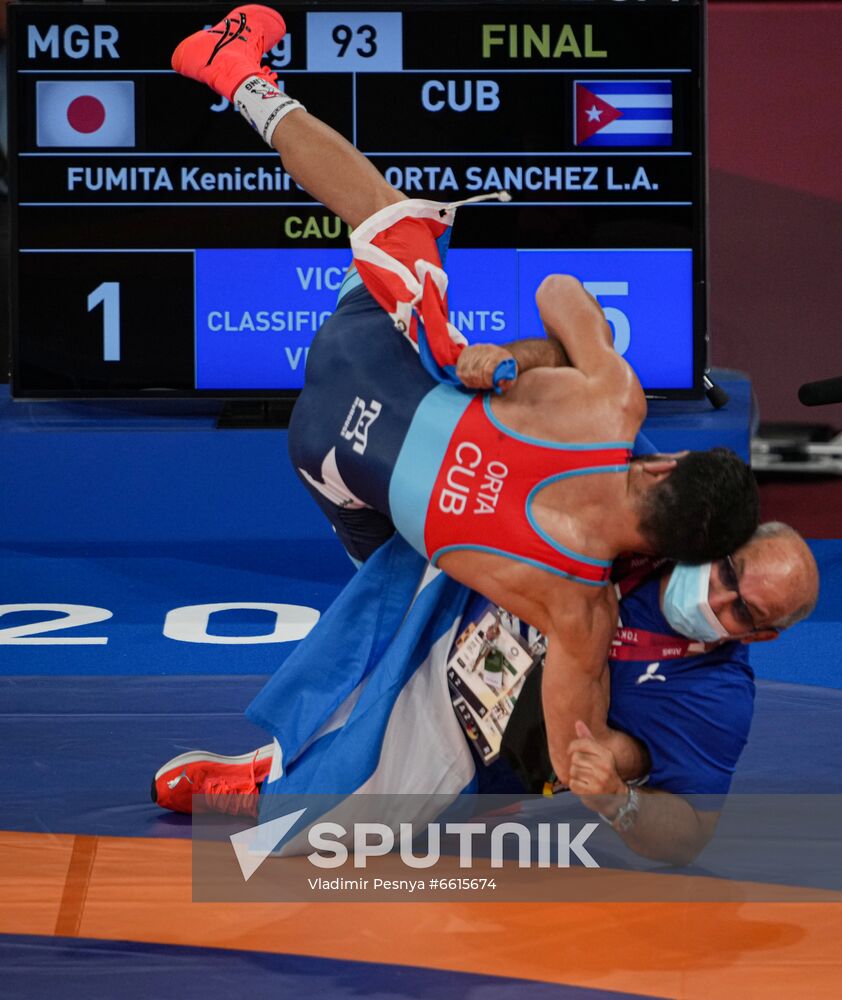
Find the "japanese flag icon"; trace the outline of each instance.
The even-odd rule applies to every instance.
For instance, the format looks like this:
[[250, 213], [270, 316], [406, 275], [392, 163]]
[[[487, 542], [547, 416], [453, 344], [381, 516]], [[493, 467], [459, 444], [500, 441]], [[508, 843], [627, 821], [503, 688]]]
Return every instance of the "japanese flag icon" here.
[[134, 83], [130, 81], [96, 80], [40, 81], [36, 82], [37, 146], [42, 147], [131, 147], [135, 146], [135, 104]]

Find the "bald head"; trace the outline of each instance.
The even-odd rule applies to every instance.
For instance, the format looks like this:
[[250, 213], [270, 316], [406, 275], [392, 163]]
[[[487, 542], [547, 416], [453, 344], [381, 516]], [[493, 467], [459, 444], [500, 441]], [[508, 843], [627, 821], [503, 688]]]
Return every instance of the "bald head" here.
[[817, 565], [810, 549], [799, 533], [789, 526], [780, 522], [768, 522], [759, 526], [749, 541], [734, 553], [733, 559], [741, 580], [745, 579], [752, 584], [750, 588], [769, 626], [782, 630], [806, 618], [813, 610], [818, 599], [819, 577]]

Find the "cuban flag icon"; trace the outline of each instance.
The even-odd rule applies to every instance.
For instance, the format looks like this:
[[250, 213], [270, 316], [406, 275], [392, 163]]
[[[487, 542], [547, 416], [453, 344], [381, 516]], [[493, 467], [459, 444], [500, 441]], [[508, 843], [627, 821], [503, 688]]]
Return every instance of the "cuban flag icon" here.
[[581, 147], [633, 147], [668, 146], [672, 145], [673, 119], [672, 81], [667, 80], [574, 80], [574, 145]]
[[37, 118], [36, 139], [38, 147], [133, 147], [135, 143], [135, 104], [134, 81], [81, 81], [37, 81], [36, 86], [36, 110]]

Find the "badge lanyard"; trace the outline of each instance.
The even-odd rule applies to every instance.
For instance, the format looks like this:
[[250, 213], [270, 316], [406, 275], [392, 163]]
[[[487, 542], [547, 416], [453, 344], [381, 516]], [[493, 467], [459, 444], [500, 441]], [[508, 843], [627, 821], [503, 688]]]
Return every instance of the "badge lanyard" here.
[[[715, 645], [679, 636], [672, 636], [624, 626], [620, 623], [612, 640], [609, 658], [620, 661], [669, 660], [699, 655], [709, 651]], [[662, 570], [667, 561], [646, 556], [633, 556], [616, 562], [613, 577], [618, 600], [625, 597]]]

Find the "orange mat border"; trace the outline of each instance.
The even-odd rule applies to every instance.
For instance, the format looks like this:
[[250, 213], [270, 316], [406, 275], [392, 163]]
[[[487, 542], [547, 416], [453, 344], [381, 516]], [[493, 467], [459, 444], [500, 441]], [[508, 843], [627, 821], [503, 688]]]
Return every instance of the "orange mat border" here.
[[402, 903], [210, 904], [191, 901], [191, 841], [0, 832], [0, 883], [6, 905], [0, 908], [0, 933], [62, 936], [261, 951], [431, 968], [528, 979], [683, 1000], [708, 1000], [716, 996], [781, 1000], [807, 996], [814, 1000], [837, 1000], [842, 980], [842, 903], [594, 903], [576, 904]]

